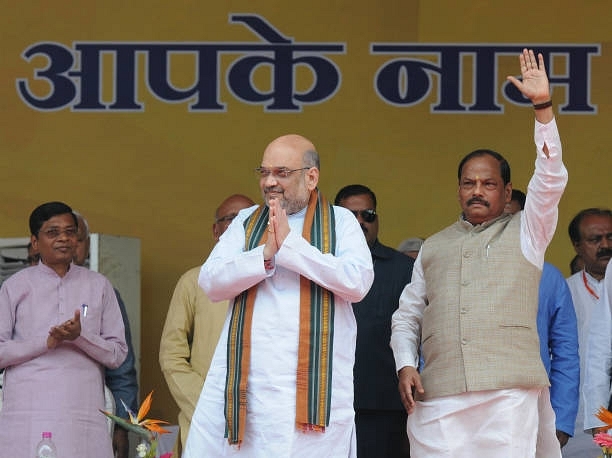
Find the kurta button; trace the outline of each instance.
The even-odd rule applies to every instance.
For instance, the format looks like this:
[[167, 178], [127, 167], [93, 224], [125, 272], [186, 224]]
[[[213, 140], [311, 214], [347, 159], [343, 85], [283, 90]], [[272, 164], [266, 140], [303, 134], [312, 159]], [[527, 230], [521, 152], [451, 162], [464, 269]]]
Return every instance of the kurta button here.
[[470, 258], [472, 256], [472, 252], [470, 251], [465, 251], [463, 255], [466, 258]]
[[461, 340], [461, 344], [464, 345], [468, 344], [467, 343], [467, 339], [463, 338]]

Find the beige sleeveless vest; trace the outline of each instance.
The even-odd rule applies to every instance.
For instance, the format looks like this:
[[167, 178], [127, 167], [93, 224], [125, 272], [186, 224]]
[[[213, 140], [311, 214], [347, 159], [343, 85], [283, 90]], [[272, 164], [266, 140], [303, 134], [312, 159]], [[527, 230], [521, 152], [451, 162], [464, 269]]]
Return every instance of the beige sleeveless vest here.
[[460, 221], [427, 239], [422, 248], [422, 262], [426, 284], [428, 303], [424, 311], [422, 331], [422, 345], [425, 367], [421, 375], [425, 392], [424, 399], [473, 391], [522, 387], [549, 386], [548, 378], [541, 360], [536, 322], [539, 283], [541, 271], [524, 257], [520, 248], [520, 212], [514, 215], [504, 215], [493, 221], [475, 227], [464, 221]]

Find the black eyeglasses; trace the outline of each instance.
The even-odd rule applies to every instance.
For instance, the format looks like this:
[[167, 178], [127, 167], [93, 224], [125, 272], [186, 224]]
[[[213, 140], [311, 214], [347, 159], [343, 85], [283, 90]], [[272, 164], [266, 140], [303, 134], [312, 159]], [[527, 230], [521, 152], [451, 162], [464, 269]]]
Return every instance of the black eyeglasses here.
[[373, 209], [367, 209], [365, 210], [350, 210], [355, 216], [356, 217], [361, 216], [361, 217], [365, 222], [370, 223], [374, 222], [376, 220], [377, 214], [375, 210]]

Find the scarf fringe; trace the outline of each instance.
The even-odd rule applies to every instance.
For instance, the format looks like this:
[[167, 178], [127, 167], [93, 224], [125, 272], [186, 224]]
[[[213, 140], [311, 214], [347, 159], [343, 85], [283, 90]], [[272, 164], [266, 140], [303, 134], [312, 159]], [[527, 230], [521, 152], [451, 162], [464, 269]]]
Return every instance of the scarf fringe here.
[[298, 422], [297, 424], [296, 422], [296, 428], [300, 431], [304, 433], [311, 432], [324, 433], [326, 427], [324, 426], [307, 423], [307, 424]]

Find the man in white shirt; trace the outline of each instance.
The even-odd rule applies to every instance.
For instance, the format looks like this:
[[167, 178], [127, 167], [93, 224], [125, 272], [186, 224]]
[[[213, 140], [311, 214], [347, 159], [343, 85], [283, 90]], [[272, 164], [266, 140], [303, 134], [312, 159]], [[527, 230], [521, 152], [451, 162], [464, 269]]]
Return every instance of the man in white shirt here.
[[311, 142], [300, 135], [285, 135], [271, 142], [265, 150], [260, 166], [255, 171], [265, 203], [240, 211], [216, 245], [200, 271], [199, 284], [214, 302], [234, 298], [193, 416], [183, 458], [234, 456], [243, 457], [349, 457], [355, 454], [353, 394], [353, 370], [356, 336], [356, 323], [351, 303], [361, 301], [368, 291], [374, 278], [371, 254], [358, 222], [349, 210], [329, 204], [318, 190], [319, 156]]
[[[585, 386], [587, 367], [592, 356], [587, 355], [589, 335], [593, 332], [593, 325], [610, 323], [606, 316], [596, 313], [603, 291], [603, 282], [607, 266], [612, 255], [612, 211], [601, 208], [589, 208], [579, 212], [569, 224], [568, 232], [576, 253], [584, 261], [584, 268], [568, 278], [567, 282], [571, 292], [577, 319], [578, 329], [581, 378], [579, 409], [576, 424], [575, 434], [563, 451], [564, 458], [591, 458], [600, 455], [600, 449], [593, 441], [590, 429], [601, 425], [594, 415], [600, 405], [594, 390], [589, 389]], [[597, 366], [604, 367], [604, 361], [596, 361]], [[603, 406], [608, 407], [608, 399]]]

